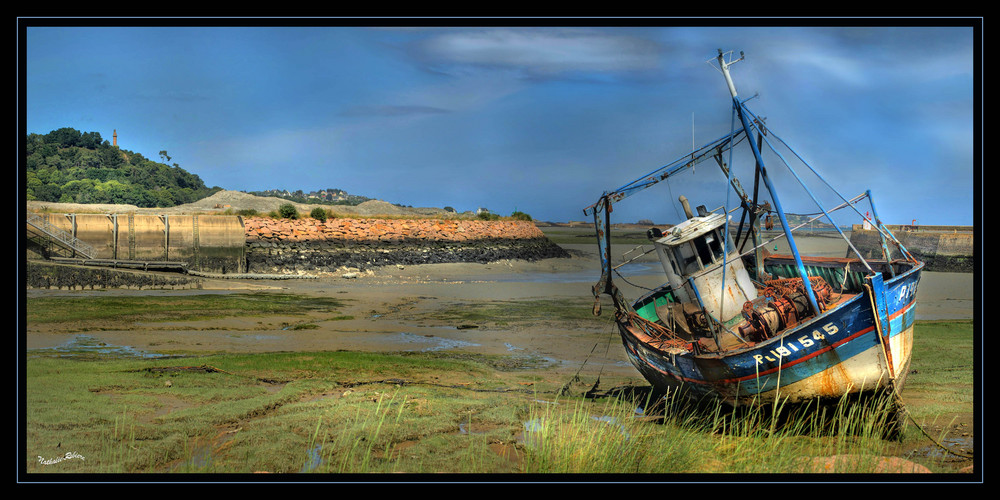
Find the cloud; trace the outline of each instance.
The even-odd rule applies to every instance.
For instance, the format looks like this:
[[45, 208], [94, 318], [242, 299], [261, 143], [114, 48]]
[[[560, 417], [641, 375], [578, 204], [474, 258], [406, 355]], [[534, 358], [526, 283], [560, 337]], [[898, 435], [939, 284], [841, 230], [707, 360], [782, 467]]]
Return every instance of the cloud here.
[[635, 36], [615, 34], [610, 31], [536, 28], [525, 29], [471, 30], [445, 33], [425, 39], [416, 44], [414, 55], [430, 68], [450, 73], [466, 71], [476, 68], [504, 68], [514, 70], [526, 77], [539, 78], [550, 78], [573, 73], [623, 73], [653, 70], [659, 67], [661, 47], [655, 42]]

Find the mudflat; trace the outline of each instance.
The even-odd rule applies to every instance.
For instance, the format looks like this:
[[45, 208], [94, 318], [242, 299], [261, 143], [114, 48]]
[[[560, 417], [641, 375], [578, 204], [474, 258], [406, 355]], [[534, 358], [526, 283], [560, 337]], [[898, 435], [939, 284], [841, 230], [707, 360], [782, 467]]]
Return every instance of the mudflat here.
[[[614, 327], [610, 299], [602, 297], [603, 315], [596, 319], [588, 319], [594, 303], [591, 288], [600, 276], [600, 263], [593, 243], [561, 244], [573, 257], [535, 261], [503, 261], [486, 264], [435, 264], [408, 266], [387, 266], [353, 274], [349, 279], [335, 272], [306, 279], [272, 280], [207, 279], [200, 290], [116, 290], [90, 291], [28, 290], [28, 296], [147, 295], [226, 293], [268, 291], [337, 299], [343, 303], [334, 316], [311, 313], [307, 316], [233, 317], [200, 321], [164, 322], [134, 325], [125, 329], [75, 330], [62, 324], [58, 328], [26, 324], [26, 349], [52, 348], [70, 343], [83, 334], [92, 342], [127, 347], [146, 353], [173, 352], [193, 353], [354, 350], [387, 352], [398, 351], [456, 350], [480, 354], [512, 354], [541, 357], [573, 373], [582, 367], [639, 378], [625, 357]], [[972, 319], [974, 312], [974, 274], [923, 272], [917, 298], [917, 320]], [[634, 298], [663, 283], [662, 269], [651, 253], [621, 268], [625, 279], [615, 279], [626, 298]], [[800, 248], [812, 254], [843, 256], [846, 244], [838, 238], [804, 236], [798, 239]], [[459, 312], [482, 311], [497, 316], [485, 321], [461, 321]], [[615, 258], [631, 249], [613, 245]]]

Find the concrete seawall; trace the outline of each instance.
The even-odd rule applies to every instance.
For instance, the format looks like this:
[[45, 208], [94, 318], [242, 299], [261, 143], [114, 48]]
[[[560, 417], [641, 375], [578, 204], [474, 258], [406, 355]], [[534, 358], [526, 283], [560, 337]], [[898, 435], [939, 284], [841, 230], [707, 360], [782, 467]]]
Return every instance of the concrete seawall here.
[[[890, 226], [888, 228], [906, 249], [917, 258], [925, 262], [928, 271], [954, 272], [973, 272], [975, 265], [974, 234], [972, 226]], [[851, 241], [866, 258], [882, 258], [882, 247], [878, 232], [873, 229], [866, 229], [861, 225], [855, 225], [852, 230]], [[902, 254], [893, 244], [889, 243], [890, 254], [893, 259], [901, 258]]]
[[[93, 249], [92, 259], [120, 261], [183, 262], [189, 269], [219, 273], [237, 272], [244, 266], [246, 241], [242, 219], [237, 216], [207, 215], [147, 215], [131, 213], [123, 214], [64, 214], [44, 213], [38, 215], [50, 226], [85, 243]], [[47, 256], [80, 257], [77, 253], [63, 249], [29, 224], [27, 230], [30, 249]]]
[[[213, 215], [71, 214], [39, 214], [47, 224], [89, 245], [94, 251], [90, 258], [111, 261], [170, 262], [182, 263], [188, 270], [219, 274], [335, 271], [343, 266], [363, 269], [381, 265], [453, 262], [487, 262], [506, 259], [536, 260], [553, 257], [569, 257], [564, 250], [550, 241], [532, 222], [441, 219], [359, 219], [336, 218], [321, 222], [312, 218], [299, 220]], [[29, 256], [81, 257], [28, 224]]]

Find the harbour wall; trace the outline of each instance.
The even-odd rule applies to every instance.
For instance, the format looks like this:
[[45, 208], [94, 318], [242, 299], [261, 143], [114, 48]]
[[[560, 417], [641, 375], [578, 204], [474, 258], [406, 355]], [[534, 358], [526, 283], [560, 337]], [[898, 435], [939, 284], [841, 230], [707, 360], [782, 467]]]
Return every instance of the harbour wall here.
[[24, 276], [25, 286], [30, 289], [58, 289], [75, 290], [116, 288], [121, 289], [200, 289], [203, 281], [200, 277], [171, 273], [149, 273], [103, 267], [94, 267], [73, 265], [51, 264], [46, 261], [30, 261], [25, 265]]
[[[889, 230], [914, 257], [925, 262], [925, 269], [930, 271], [951, 272], [975, 272], [974, 230], [972, 226], [924, 226], [886, 225]], [[873, 229], [866, 229], [861, 225], [853, 225], [851, 242], [862, 254], [865, 258], [882, 258], [881, 240], [877, 231]], [[893, 244], [889, 243], [890, 254], [893, 259], [902, 258], [902, 254]]]
[[[565, 250], [553, 243], [530, 221], [498, 221], [443, 219], [358, 219], [336, 218], [321, 221], [314, 219], [279, 219], [222, 215], [64, 214], [39, 214], [46, 223], [94, 248], [90, 258], [109, 261], [181, 262], [189, 270], [221, 274], [254, 273], [288, 273], [318, 271], [335, 271], [341, 268], [365, 269], [377, 266], [451, 262], [487, 262], [508, 259], [536, 260], [553, 257], [569, 257]], [[67, 250], [28, 224], [29, 256], [81, 257]]]
[[[39, 213], [43, 223], [90, 246], [94, 252], [87, 258], [107, 261], [178, 262], [190, 269], [216, 273], [238, 272], [244, 266], [246, 247], [245, 231], [242, 218], [235, 216], [211, 215], [150, 215], [130, 213], [124, 214], [69, 214]], [[84, 258], [78, 254], [61, 246], [29, 223], [27, 228], [30, 251], [47, 256]]]

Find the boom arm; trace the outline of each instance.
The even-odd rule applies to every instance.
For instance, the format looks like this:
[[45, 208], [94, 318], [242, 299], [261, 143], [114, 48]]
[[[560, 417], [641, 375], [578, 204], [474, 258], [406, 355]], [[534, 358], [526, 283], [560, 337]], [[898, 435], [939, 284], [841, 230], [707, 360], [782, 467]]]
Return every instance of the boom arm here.
[[745, 136], [736, 132], [727, 134], [672, 162], [611, 192], [605, 192], [596, 203], [584, 209], [584, 215], [593, 215], [602, 265], [602, 277], [592, 289], [595, 298], [594, 315], [600, 315], [599, 295], [605, 293], [611, 296], [615, 302], [617, 310], [627, 310], [628, 305], [619, 291], [612, 282], [611, 275], [612, 270], [610, 236], [610, 214], [614, 203], [682, 172], [705, 160], [718, 156], [735, 145], [734, 139]]

